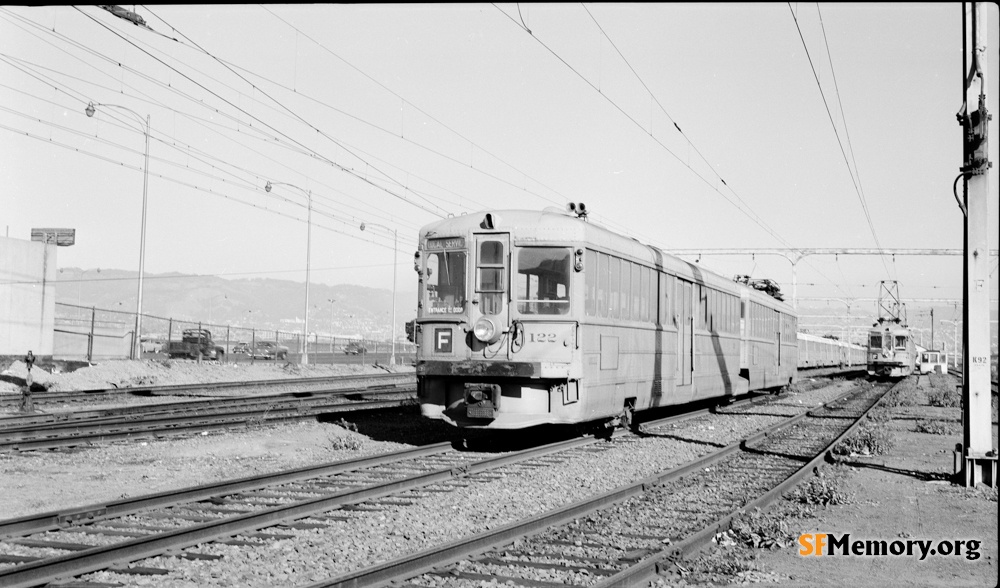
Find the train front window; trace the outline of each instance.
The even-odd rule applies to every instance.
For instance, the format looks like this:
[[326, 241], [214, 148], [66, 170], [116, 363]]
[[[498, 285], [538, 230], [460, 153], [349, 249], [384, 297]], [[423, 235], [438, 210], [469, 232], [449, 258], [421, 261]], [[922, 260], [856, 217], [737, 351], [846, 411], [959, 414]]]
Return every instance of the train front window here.
[[907, 336], [895, 336], [895, 347], [898, 349], [905, 349], [907, 344]]
[[522, 314], [560, 315], [569, 313], [570, 308], [569, 295], [569, 283], [571, 271], [571, 251], [566, 248], [536, 247], [523, 247], [518, 250], [517, 277], [517, 311]]
[[881, 334], [870, 334], [870, 348], [875, 349], [882, 349], [882, 338]]
[[505, 272], [504, 263], [505, 259], [504, 248], [504, 243], [499, 241], [484, 240], [480, 244], [477, 270], [478, 274], [477, 292], [479, 293], [480, 311], [484, 314], [499, 314], [503, 307], [503, 295], [505, 290], [504, 277]]
[[427, 300], [427, 309], [430, 314], [453, 314], [462, 313], [465, 307], [466, 269], [466, 251], [429, 251], [427, 257], [424, 280]]

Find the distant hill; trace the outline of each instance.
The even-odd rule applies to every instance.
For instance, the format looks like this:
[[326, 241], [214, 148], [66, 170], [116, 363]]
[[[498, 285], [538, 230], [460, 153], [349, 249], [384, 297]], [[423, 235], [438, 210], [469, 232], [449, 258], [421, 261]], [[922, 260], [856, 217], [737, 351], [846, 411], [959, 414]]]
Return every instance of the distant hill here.
[[[170, 273], [145, 275], [143, 293], [143, 315], [222, 325], [242, 326], [295, 332], [301, 330], [304, 311], [304, 283], [267, 278], [235, 279]], [[316, 333], [388, 339], [392, 308], [392, 291], [352, 285], [331, 286], [312, 283], [310, 287], [309, 331]], [[84, 269], [70, 267], [59, 269], [56, 297], [58, 303], [132, 312], [136, 309], [137, 272], [111, 269]], [[403, 325], [416, 316], [416, 292], [397, 291], [396, 320], [396, 336], [403, 336]]]

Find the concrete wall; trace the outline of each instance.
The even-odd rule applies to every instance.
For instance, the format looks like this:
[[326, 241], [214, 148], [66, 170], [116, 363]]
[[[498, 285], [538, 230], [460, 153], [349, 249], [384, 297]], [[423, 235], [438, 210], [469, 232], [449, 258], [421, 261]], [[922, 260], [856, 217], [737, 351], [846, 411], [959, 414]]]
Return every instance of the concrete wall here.
[[30, 349], [38, 359], [51, 358], [53, 351], [53, 335], [55, 312], [55, 283], [57, 275], [57, 247], [53, 244], [46, 245], [40, 242], [0, 237], [0, 358], [23, 358]]

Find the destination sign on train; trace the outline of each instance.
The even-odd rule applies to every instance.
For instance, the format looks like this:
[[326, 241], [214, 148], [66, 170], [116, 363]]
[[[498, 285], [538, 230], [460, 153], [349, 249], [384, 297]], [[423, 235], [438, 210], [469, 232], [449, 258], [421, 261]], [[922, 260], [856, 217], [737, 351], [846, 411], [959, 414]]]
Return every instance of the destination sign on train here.
[[427, 242], [427, 250], [435, 250], [459, 248], [465, 248], [465, 239], [461, 237], [452, 238], [430, 239]]

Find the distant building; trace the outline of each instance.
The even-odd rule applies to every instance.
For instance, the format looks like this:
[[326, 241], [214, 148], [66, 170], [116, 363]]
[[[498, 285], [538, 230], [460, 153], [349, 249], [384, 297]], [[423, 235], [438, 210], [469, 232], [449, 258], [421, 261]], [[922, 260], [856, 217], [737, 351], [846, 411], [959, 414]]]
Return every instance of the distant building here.
[[57, 277], [57, 245], [0, 236], [0, 366], [8, 364], [11, 359], [22, 359], [30, 349], [39, 360], [52, 359], [55, 310], [55, 284]]

